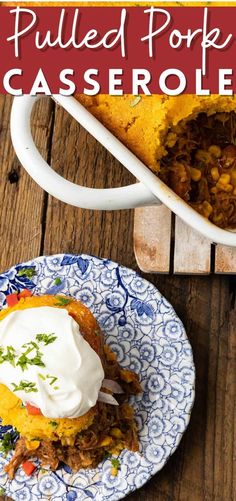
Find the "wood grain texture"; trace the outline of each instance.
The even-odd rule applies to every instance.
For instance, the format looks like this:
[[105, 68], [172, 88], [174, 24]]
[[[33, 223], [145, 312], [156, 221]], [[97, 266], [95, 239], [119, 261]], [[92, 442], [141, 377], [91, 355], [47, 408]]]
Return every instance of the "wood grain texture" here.
[[[155, 284], [173, 305], [177, 313], [183, 321], [192, 345], [196, 367], [196, 399], [189, 426], [178, 449], [165, 466], [146, 486], [127, 497], [127, 501], [236, 501], [235, 471], [236, 443], [236, 307], [235, 303], [236, 283], [236, 276], [174, 276], [150, 274], [143, 276]], [[133, 211], [124, 211], [103, 213], [74, 209], [48, 196], [48, 204], [41, 208], [40, 217], [30, 201], [26, 181], [18, 198], [18, 207], [27, 203], [31, 210], [24, 223], [28, 229], [34, 224], [39, 232], [34, 241], [34, 247], [27, 249], [22, 243], [18, 244], [20, 229], [15, 221], [15, 231], [7, 232], [7, 239], [2, 229], [8, 226], [13, 217], [12, 212], [5, 209], [2, 199], [1, 208], [5, 218], [0, 220], [2, 249], [7, 246], [1, 268], [5, 268], [17, 261], [36, 255], [39, 248], [43, 253], [66, 252], [87, 252], [114, 259], [126, 265], [137, 269], [133, 251]], [[107, 186], [124, 184], [131, 181], [131, 177], [91, 138], [68, 118], [62, 110], [56, 110], [51, 153], [53, 166], [69, 178], [88, 185]], [[1, 148], [7, 151], [11, 147], [6, 133], [2, 137]], [[11, 194], [8, 203], [13, 204], [15, 195]], [[9, 98], [5, 98], [6, 104], [9, 113]], [[5, 110], [5, 127], [9, 119]], [[9, 249], [19, 247], [11, 254]], [[33, 185], [35, 192], [42, 192]], [[43, 221], [39, 220], [43, 210]], [[12, 152], [12, 162], [16, 161]]]
[[178, 274], [209, 274], [211, 269], [211, 243], [176, 216], [175, 219], [174, 266], [174, 273]]
[[232, 248], [224, 246], [218, 245], [216, 246], [215, 259], [215, 273], [229, 273], [236, 274], [236, 248]]
[[[20, 165], [14, 153], [10, 138], [9, 128], [9, 124], [11, 104], [11, 99], [0, 95], [0, 154], [1, 176], [0, 192], [1, 208], [0, 241], [1, 271], [14, 264], [28, 259], [39, 254], [42, 234], [42, 215], [44, 200], [44, 193], [29, 176], [26, 172]], [[51, 114], [52, 104], [51, 100], [41, 100], [36, 107], [32, 121], [33, 129], [36, 143], [42, 155], [47, 156], [47, 148], [50, 141], [51, 119]]]
[[140, 269], [145, 272], [168, 273], [170, 268], [171, 224], [171, 211], [163, 205], [158, 206], [137, 208], [135, 211], [134, 222], [134, 251], [137, 262]]

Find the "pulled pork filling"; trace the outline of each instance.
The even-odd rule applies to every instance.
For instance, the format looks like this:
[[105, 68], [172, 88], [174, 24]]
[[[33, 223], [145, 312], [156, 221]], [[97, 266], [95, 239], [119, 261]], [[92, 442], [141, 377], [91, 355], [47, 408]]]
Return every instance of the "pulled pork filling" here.
[[72, 440], [68, 438], [68, 443], [60, 441], [47, 441], [35, 436], [35, 443], [36, 447], [32, 450], [27, 447], [27, 441], [24, 437], [20, 437], [17, 441], [13, 457], [5, 469], [10, 479], [13, 479], [17, 468], [26, 460], [32, 458], [36, 458], [40, 460], [41, 465], [49, 467], [53, 470], [57, 470], [61, 461], [69, 466], [73, 471], [77, 471], [81, 468], [94, 468], [106, 457], [111, 454], [119, 454], [120, 451], [126, 448], [135, 452], [139, 450], [136, 424], [134, 418], [132, 407], [127, 403], [128, 397], [132, 394], [137, 394], [141, 392], [141, 388], [136, 374], [130, 371], [122, 369], [117, 362], [116, 357], [107, 346], [104, 346], [105, 356], [104, 367], [106, 378], [112, 379], [118, 383], [122, 388], [125, 393], [114, 396], [119, 403], [118, 407], [97, 401], [95, 418], [92, 424], [86, 429], [82, 431]]
[[199, 114], [197, 118], [188, 122], [183, 121], [170, 131], [167, 138], [169, 144], [173, 143], [173, 146], [167, 148], [167, 155], [163, 157], [161, 161], [159, 177], [182, 198], [189, 203], [192, 207], [219, 227], [236, 229], [236, 115], [233, 111], [229, 113], [217, 113], [209, 116], [205, 113]]

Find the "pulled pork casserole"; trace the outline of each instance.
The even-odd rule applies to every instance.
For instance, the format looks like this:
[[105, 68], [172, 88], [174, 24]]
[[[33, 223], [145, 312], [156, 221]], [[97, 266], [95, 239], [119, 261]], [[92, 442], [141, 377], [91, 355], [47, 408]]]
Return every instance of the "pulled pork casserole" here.
[[120, 96], [98, 95], [94, 97], [79, 95], [75, 97], [153, 171], [182, 198], [204, 216], [218, 226], [224, 228], [236, 228], [236, 98], [216, 95], [206, 96], [184, 95], [172, 97], [162, 95], [142, 96], [135, 96], [128, 95]]

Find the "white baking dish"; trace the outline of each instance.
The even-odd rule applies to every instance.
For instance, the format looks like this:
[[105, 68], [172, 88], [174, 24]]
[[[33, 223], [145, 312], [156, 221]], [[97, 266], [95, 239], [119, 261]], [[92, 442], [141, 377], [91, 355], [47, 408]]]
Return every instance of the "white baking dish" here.
[[86, 209], [112, 210], [132, 208], [163, 203], [190, 226], [215, 243], [219, 243], [230, 246], [236, 246], [236, 233], [231, 231], [219, 228], [199, 214], [169, 188], [152, 172], [126, 147], [112, 134], [74, 98], [57, 95], [51, 96], [55, 101], [72, 115], [75, 119], [120, 161], [140, 182], [125, 187], [106, 189], [93, 189], [77, 185], [65, 179], [54, 171], [42, 157], [36, 147], [31, 134], [30, 119], [32, 109], [36, 101], [43, 96], [35, 97], [26, 95], [14, 98], [11, 114], [11, 135], [14, 148], [19, 159], [23, 166], [32, 177], [42, 188], [55, 197], [69, 204]]

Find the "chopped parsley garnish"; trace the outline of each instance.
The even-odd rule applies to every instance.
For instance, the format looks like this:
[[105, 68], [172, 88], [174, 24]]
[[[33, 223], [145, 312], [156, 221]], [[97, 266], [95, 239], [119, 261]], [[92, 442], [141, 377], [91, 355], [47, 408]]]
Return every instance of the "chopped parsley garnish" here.
[[56, 286], [61, 284], [62, 282], [60, 278], [58, 277], [57, 277], [54, 282], [54, 283]]
[[56, 300], [57, 298], [57, 303], [55, 303], [55, 306], [65, 306], [69, 304], [70, 302], [71, 304], [72, 299], [61, 296], [55, 296]]
[[21, 268], [23, 269], [19, 270], [18, 275], [19, 277], [24, 276], [25, 276], [30, 279], [31, 278], [36, 275], [36, 272], [34, 267], [30, 267], [28, 268]]
[[141, 100], [142, 99], [140, 95], [136, 96], [134, 98], [130, 103], [130, 107], [135, 107]]
[[4, 347], [1, 346], [0, 349], [0, 364], [4, 362], [8, 362], [13, 366], [15, 367], [15, 351], [13, 347], [11, 346], [7, 346], [4, 352]]
[[0, 441], [0, 448], [1, 454], [2, 452], [5, 457], [8, 453], [8, 452], [12, 450], [14, 446], [15, 437], [9, 432], [6, 432], [3, 437]]
[[38, 341], [44, 343], [45, 346], [50, 344], [54, 342], [57, 338], [57, 336], [55, 336], [55, 333], [50, 333], [48, 334], [44, 333], [40, 333], [36, 335], [37, 342]]
[[36, 383], [27, 381], [28, 380], [21, 380], [19, 384], [19, 385], [14, 384], [16, 383], [11, 383], [13, 387], [13, 390], [14, 392], [19, 391], [24, 391], [27, 393], [34, 392], [38, 392], [38, 390], [36, 386]]
[[[52, 385], [59, 379], [55, 376], [49, 375], [49, 374], [45, 376], [43, 374], [39, 373], [38, 376], [44, 381], [46, 381], [48, 379], [50, 380], [49, 384]], [[54, 387], [54, 389], [58, 389], [58, 387]]]
[[[26, 343], [21, 347], [26, 349], [17, 357], [15, 350], [12, 345], [6, 347], [0, 346], [0, 364], [4, 362], [8, 362], [12, 365], [21, 367], [22, 371], [28, 369], [28, 365], [35, 365], [41, 367], [46, 367], [42, 359], [43, 355], [40, 350], [40, 346], [34, 341], [30, 341], [29, 343]], [[42, 343], [46, 346], [54, 342], [57, 338], [53, 332], [48, 334], [44, 333], [36, 334], [37, 343]], [[34, 356], [29, 357], [29, 354], [34, 351], [36, 352], [32, 355]]]
[[[38, 366], [45, 367], [45, 365], [42, 360], [42, 358], [43, 354], [39, 351], [39, 346], [34, 342], [32, 341], [23, 345], [24, 348], [28, 347], [25, 352], [22, 353], [19, 358], [16, 365], [21, 367], [22, 371], [23, 371], [28, 368], [28, 365], [34, 365]], [[34, 350], [36, 351], [35, 355], [31, 358], [28, 357], [29, 353], [30, 353]]]
[[0, 487], [0, 496], [4, 496], [6, 491], [5, 490], [3, 487]]
[[50, 383], [48, 384], [53, 385], [58, 379], [58, 378], [54, 376], [47, 375], [46, 377], [47, 379], [51, 379]]
[[111, 461], [112, 466], [116, 469], [119, 470], [120, 468], [120, 461], [116, 458], [112, 458]]
[[50, 421], [49, 423], [52, 427], [56, 428], [58, 425], [59, 424], [55, 421]]

